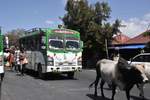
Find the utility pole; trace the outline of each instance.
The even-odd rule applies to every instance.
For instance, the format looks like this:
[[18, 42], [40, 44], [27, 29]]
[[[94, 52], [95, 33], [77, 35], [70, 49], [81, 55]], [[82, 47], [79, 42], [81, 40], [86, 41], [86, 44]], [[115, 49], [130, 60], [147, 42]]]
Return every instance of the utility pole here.
[[107, 59], [109, 59], [108, 46], [108, 42], [106, 37], [105, 39], [105, 43], [106, 55]]

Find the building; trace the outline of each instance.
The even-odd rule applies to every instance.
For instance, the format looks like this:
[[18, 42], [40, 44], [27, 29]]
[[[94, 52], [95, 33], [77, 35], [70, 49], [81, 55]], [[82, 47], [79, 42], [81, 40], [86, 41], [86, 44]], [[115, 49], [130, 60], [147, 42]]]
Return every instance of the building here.
[[[122, 56], [123, 57], [128, 60], [129, 59], [139, 53], [141, 53], [141, 50], [142, 52], [148, 42], [150, 42], [150, 36], [146, 36], [144, 33], [146, 32], [144, 32], [139, 35], [133, 38], [130, 38], [122, 34], [118, 35], [115, 37], [114, 38], [110, 47], [109, 46], [110, 50], [118, 50], [118, 51]], [[149, 31], [150, 33], [150, 30]]]

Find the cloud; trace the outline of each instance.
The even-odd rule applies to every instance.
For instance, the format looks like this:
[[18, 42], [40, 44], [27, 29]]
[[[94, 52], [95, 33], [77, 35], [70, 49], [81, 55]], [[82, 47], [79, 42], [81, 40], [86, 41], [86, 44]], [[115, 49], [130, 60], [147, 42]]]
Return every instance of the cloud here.
[[58, 27], [59, 24], [63, 24], [64, 23], [60, 20], [54, 19], [56, 20], [52, 19], [54, 20], [50, 19], [52, 20], [49, 19], [45, 21], [45, 25], [49, 27], [56, 27], [54, 28]]
[[52, 24], [50, 25], [54, 24], [54, 21], [48, 20], [47, 20], [44, 22], [47, 24]]
[[[147, 30], [149, 25], [150, 25], [150, 13], [149, 13], [145, 15], [141, 18], [138, 18], [134, 17], [136, 18], [131, 18], [128, 20], [122, 20], [122, 23], [120, 24], [127, 26], [125, 27], [120, 27], [120, 29], [122, 33], [128, 35], [126, 36], [132, 37], [136, 36]], [[149, 28], [150, 30], [150, 27]]]

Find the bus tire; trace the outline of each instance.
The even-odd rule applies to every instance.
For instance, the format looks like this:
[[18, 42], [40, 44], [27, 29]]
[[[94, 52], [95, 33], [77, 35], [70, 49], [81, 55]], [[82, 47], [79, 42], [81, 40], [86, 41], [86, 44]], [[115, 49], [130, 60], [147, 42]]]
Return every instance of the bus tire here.
[[38, 76], [41, 80], [43, 78], [42, 67], [40, 63], [38, 66]]
[[73, 79], [74, 77], [74, 72], [68, 72], [67, 74], [68, 78]]
[[0, 75], [1, 79], [1, 83], [3, 81], [4, 77], [4, 73], [1, 73]]

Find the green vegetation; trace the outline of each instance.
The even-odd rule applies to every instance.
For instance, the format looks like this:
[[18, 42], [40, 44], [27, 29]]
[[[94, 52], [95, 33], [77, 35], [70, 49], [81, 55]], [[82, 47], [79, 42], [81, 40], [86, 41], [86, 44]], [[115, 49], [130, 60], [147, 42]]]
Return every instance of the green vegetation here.
[[[116, 35], [119, 31], [118, 27], [120, 27], [120, 22], [118, 19], [112, 24], [109, 22], [108, 21], [110, 17], [111, 9], [108, 4], [107, 2], [98, 2], [93, 5], [89, 4], [87, 0], [68, 0], [68, 1], [65, 8], [66, 12], [66, 13], [62, 19], [64, 23], [65, 27], [67, 27], [67, 28], [79, 31], [81, 34], [81, 39], [84, 43], [84, 48], [88, 49], [89, 50], [90, 48], [90, 52], [102, 52], [107, 50], [106, 46], [106, 42], [108, 46], [110, 42], [111, 43], [112, 38], [115, 33]], [[106, 41], [107, 39], [107, 43]]]
[[[150, 43], [149, 41], [146, 45], [146, 47], [144, 48], [146, 52], [150, 52]], [[150, 30], [147, 30], [144, 34], [144, 36], [150, 36]]]
[[23, 36], [25, 32], [25, 30], [23, 29], [15, 29], [11, 31], [6, 33], [5, 36], [8, 36], [9, 40], [9, 45], [12, 46], [12, 45], [19, 46], [19, 42], [18, 41], [19, 37]]

